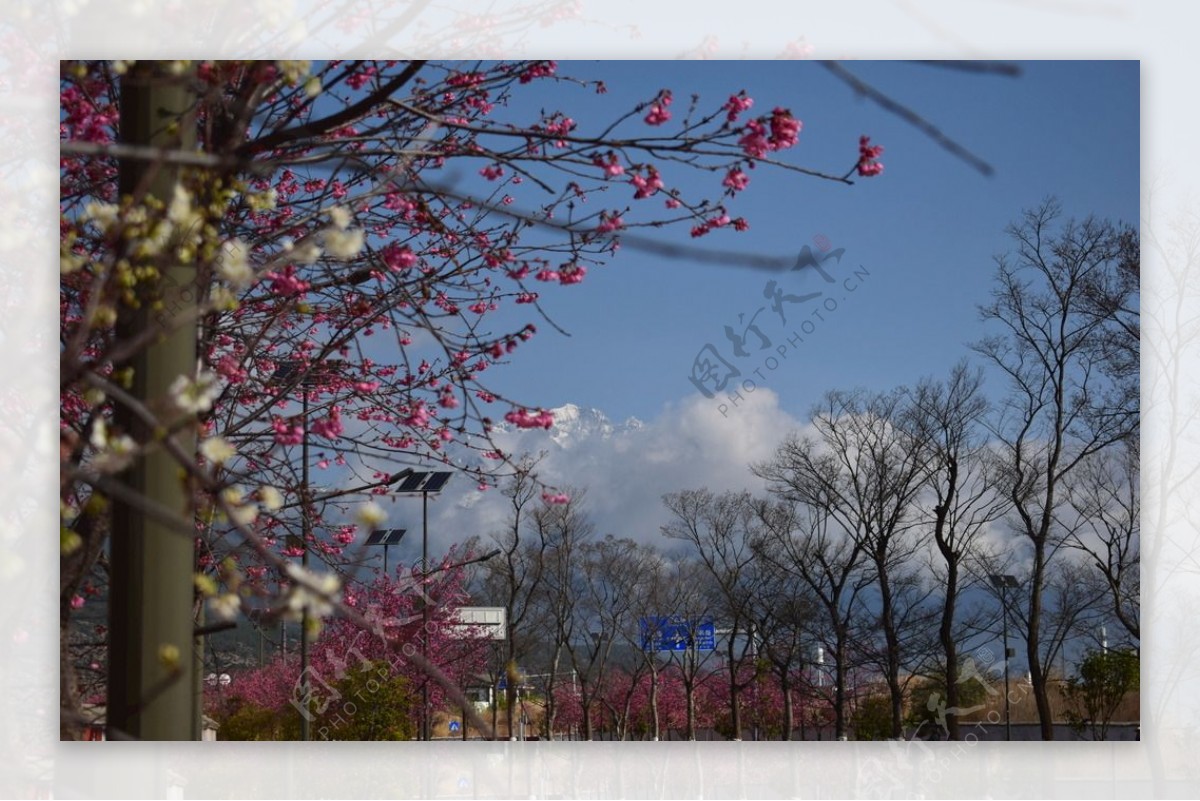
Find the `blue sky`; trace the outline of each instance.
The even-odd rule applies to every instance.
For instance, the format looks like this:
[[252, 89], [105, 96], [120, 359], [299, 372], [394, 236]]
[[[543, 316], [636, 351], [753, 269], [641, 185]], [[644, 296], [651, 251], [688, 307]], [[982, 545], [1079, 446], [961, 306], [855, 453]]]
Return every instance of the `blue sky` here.
[[[814, 271], [777, 273], [653, 256], [627, 247], [576, 286], [540, 285], [542, 306], [571, 336], [563, 336], [535, 317], [541, 333], [485, 376], [488, 387], [530, 406], [581, 408], [563, 415], [555, 431], [508, 432], [499, 442], [511, 454], [546, 452], [540, 474], [550, 485], [584, 487], [596, 530], [668, 547], [659, 530], [668, 521], [661, 494], [691, 488], [764, 491], [746, 466], [769, 457], [788, 430], [803, 427], [811, 408], [827, 390], [859, 386], [882, 391], [947, 372], [986, 331], [976, 310], [992, 290], [996, 255], [1011, 249], [1004, 229], [1026, 209], [1056, 195], [1068, 216], [1094, 215], [1136, 223], [1139, 216], [1139, 66], [1137, 62], [1022, 62], [1019, 77], [967, 73], [914, 63], [849, 62], [852, 72], [918, 113], [995, 168], [985, 177], [907, 123], [855, 94], [820, 65], [808, 62], [560, 62], [558, 74], [607, 83], [605, 96], [567, 83], [534, 82], [502, 116], [525, 120], [542, 108], [560, 108], [586, 126], [605, 123], [664, 88], [672, 89], [679, 110], [696, 91], [713, 107], [744, 87], [755, 100], [754, 114], [785, 105], [805, 123], [798, 145], [782, 155], [794, 164], [841, 175], [855, 163], [860, 134], [883, 146], [884, 174], [848, 186], [776, 170], [756, 169], [730, 212], [750, 219], [749, 232], [719, 231], [695, 241], [685, 228], [658, 232], [667, 241], [778, 256], [791, 260], [821, 235], [845, 254], [825, 267], [837, 283], [827, 286]], [[474, 483], [459, 478], [431, 508], [430, 548], [434, 553], [472, 534], [486, 535], [504, 527], [506, 508], [498, 492], [478, 493]], [[708, 343], [757, 386], [734, 405], [727, 392], [708, 399], [688, 381], [695, 358]], [[757, 321], [771, 348], [748, 335], [746, 358], [736, 359], [722, 330], [759, 310]], [[785, 305], [787, 326], [771, 310], [763, 292], [771, 278], [785, 294], [825, 293], [815, 302]], [[694, 195], [714, 188], [720, 177], [664, 169], [664, 181]], [[420, 530], [419, 505], [398, 497], [387, 504], [390, 525]], [[616, 181], [602, 207], [625, 205], [634, 192]], [[773, 367], [764, 360], [798, 333], [802, 336]], [[984, 387], [994, 397], [1006, 389], [999, 375]], [[414, 558], [416, 539], [400, 548], [400, 558]]]
[[[827, 388], [861, 386], [883, 389], [942, 372], [968, 352], [965, 343], [982, 335], [976, 307], [989, 296], [995, 255], [1009, 248], [1003, 229], [1025, 209], [1054, 194], [1070, 216], [1098, 215], [1135, 223], [1138, 218], [1139, 143], [1139, 62], [1024, 62], [1019, 77], [966, 73], [914, 63], [848, 62], [855, 74], [911, 108], [996, 168], [987, 178], [905, 122], [855, 94], [817, 63], [801, 62], [560, 62], [559, 74], [606, 81], [609, 93], [599, 97], [586, 90], [549, 89], [582, 124], [607, 118], [666, 87], [674, 91], [678, 108], [693, 91], [715, 104], [744, 87], [756, 100], [755, 113], [777, 105], [788, 107], [805, 123], [798, 145], [783, 156], [803, 166], [840, 174], [854, 163], [860, 133], [885, 146], [883, 175], [850, 186], [759, 168], [734, 208], [752, 222], [749, 232], [719, 231], [701, 240], [689, 240], [686, 229], [661, 234], [668, 240], [791, 257], [820, 234], [846, 252], [832, 269], [839, 281], [860, 265], [870, 272], [853, 294], [837, 291], [838, 308], [776, 369], [766, 374], [783, 410], [802, 416]], [[764, 305], [764, 284], [774, 276], [790, 294], [815, 291], [795, 273], [778, 277], [740, 267], [705, 265], [658, 257], [625, 248], [606, 266], [590, 271], [584, 284], [543, 291], [544, 306], [572, 335], [562, 336], [547, 328], [509, 365], [487, 376], [505, 395], [550, 408], [569, 402], [602, 409], [613, 419], [656, 417], [668, 405], [698, 394], [687, 379], [693, 360], [707, 342], [738, 366], [763, 367], [753, 336], [745, 362], [734, 361], [722, 329]], [[786, 340], [787, 328], [767, 308], [756, 322], [775, 346]], [[675, 172], [681, 187], [698, 178]]]

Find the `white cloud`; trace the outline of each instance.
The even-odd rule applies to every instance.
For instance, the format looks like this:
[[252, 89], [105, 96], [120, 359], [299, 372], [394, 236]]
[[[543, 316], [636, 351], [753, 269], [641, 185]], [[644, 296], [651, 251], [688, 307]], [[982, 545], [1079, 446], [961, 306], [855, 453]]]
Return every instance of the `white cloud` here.
[[[664, 493], [705, 486], [714, 491], [748, 489], [759, 493], [764, 484], [749, 472], [749, 463], [768, 458], [787, 433], [801, 424], [781, 409], [776, 394], [762, 387], [723, 414], [716, 402], [696, 395], [667, 405], [656, 419], [644, 422], [634, 419], [614, 424], [600, 411], [568, 406], [555, 410], [557, 424], [552, 430], [508, 430], [497, 432], [496, 443], [513, 455], [546, 453], [537, 469], [542, 480], [558, 487], [574, 486], [587, 488], [586, 506], [599, 537], [609, 533], [659, 545], [667, 544], [659, 528], [670, 519], [660, 500]], [[504, 526], [508, 515], [507, 499], [497, 490], [480, 493], [464, 481], [431, 511], [431, 550], [436, 550], [475, 532], [485, 536]]]

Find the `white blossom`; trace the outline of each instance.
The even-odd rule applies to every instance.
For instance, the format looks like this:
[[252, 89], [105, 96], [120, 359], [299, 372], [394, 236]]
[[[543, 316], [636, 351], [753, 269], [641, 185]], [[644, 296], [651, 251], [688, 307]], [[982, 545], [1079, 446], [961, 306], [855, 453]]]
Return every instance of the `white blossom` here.
[[248, 249], [245, 243], [239, 238], [233, 238], [222, 243], [220, 251], [217, 257], [217, 268], [218, 274], [236, 288], [244, 288], [252, 284], [255, 278], [255, 272], [248, 259]]
[[229, 508], [229, 517], [231, 522], [237, 525], [248, 526], [254, 522], [258, 514], [257, 504], [246, 500], [242, 488], [238, 486], [231, 486], [222, 491], [221, 496]]
[[337, 229], [343, 231], [347, 230], [352, 220], [351, 212], [343, 206], [335, 206], [328, 211], [328, 214], [331, 222]]
[[331, 573], [316, 574], [298, 565], [289, 564], [286, 571], [293, 582], [286, 600], [290, 616], [296, 620], [306, 611], [310, 618], [318, 620], [331, 614], [334, 608], [333, 604], [340, 592], [341, 584], [337, 576]]
[[365, 240], [364, 231], [359, 229], [345, 231], [327, 230], [324, 236], [325, 249], [331, 257], [341, 260], [347, 260], [357, 256], [363, 247]]
[[301, 79], [307, 77], [311, 70], [311, 61], [305, 60], [277, 60], [276, 65], [286, 82], [292, 85], [297, 84]]
[[258, 489], [258, 496], [264, 508], [269, 511], [273, 512], [278, 510], [283, 506], [284, 500], [282, 493], [273, 486], [264, 485]]
[[208, 603], [210, 609], [219, 619], [228, 621], [234, 619], [240, 610], [241, 602], [240, 596], [235, 593], [224, 593], [211, 598]]
[[305, 239], [298, 245], [288, 240], [284, 241], [283, 246], [283, 250], [289, 259], [295, 263], [305, 265], [315, 263], [320, 257], [322, 252], [320, 247], [310, 239]]
[[211, 463], [216, 464], [222, 464], [233, 458], [237, 452], [235, 448], [224, 438], [217, 436], [205, 440], [200, 444], [199, 449], [200, 453]]
[[189, 376], [179, 376], [170, 386], [169, 393], [177, 408], [187, 413], [200, 413], [209, 411], [212, 407], [213, 401], [220, 395], [222, 388], [218, 376], [211, 371], [202, 370], [194, 380]]
[[128, 435], [112, 435], [104, 418], [97, 418], [93, 424], [89, 442], [97, 452], [91, 461], [91, 466], [101, 472], [117, 472], [128, 466], [132, 461], [137, 447], [135, 441]]
[[192, 194], [180, 184], [175, 184], [173, 192], [173, 197], [168, 207], [167, 218], [176, 225], [181, 225], [189, 221], [192, 216]]
[[119, 208], [114, 204], [98, 202], [91, 202], [86, 205], [82, 218], [97, 223], [102, 229], [106, 230], [113, 226], [117, 220], [119, 212]]
[[385, 521], [387, 516], [385, 511], [375, 502], [368, 502], [359, 510], [358, 519], [365, 527], [373, 528], [379, 525]]

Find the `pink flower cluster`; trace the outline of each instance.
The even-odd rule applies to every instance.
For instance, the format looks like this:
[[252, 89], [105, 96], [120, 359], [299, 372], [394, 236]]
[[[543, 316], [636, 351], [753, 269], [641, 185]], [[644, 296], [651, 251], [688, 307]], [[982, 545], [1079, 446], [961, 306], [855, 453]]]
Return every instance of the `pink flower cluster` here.
[[306, 293], [310, 287], [309, 283], [296, 277], [296, 269], [294, 265], [287, 265], [282, 272], [268, 272], [265, 277], [271, 282], [271, 293], [280, 296], [297, 296]]
[[553, 76], [558, 64], [554, 61], [545, 61], [536, 63], [524, 70], [519, 77], [520, 84], [526, 84], [537, 78], [548, 77]]
[[328, 417], [315, 420], [312, 424], [312, 430], [315, 435], [331, 439], [337, 439], [344, 431], [344, 427], [341, 421], [341, 415], [339, 407], [334, 406], [331, 411]]
[[616, 154], [610, 151], [607, 155], [607, 161], [599, 155], [593, 156], [593, 164], [603, 169], [607, 177], [615, 177], [624, 173], [625, 169], [619, 162]]
[[479, 172], [484, 178], [490, 181], [496, 180], [504, 174], [504, 170], [498, 165], [489, 165], [489, 166], [482, 168]]
[[871, 177], [878, 175], [883, 171], [884, 165], [877, 160], [883, 151], [883, 147], [878, 145], [870, 146], [870, 138], [865, 135], [860, 137], [859, 148], [860, 156], [857, 165], [857, 171], [860, 176]]
[[549, 492], [544, 492], [542, 495], [542, 499], [544, 503], [554, 505], [561, 505], [569, 503], [571, 499], [568, 495], [561, 493], [553, 494]]
[[60, 107], [65, 114], [61, 127], [71, 140], [102, 143], [112, 142], [113, 133], [119, 115], [114, 105], [105, 103], [98, 103], [84, 91], [77, 87], [72, 86], [60, 91]]
[[753, 99], [746, 96], [744, 90], [736, 95], [731, 95], [728, 101], [724, 104], [723, 108], [727, 110], [727, 120], [730, 122], [735, 122], [740, 113], [749, 109], [753, 104]]
[[725, 211], [720, 211], [718, 215], [707, 220], [691, 229], [690, 234], [693, 238], [697, 238], [706, 235], [714, 229], [730, 225], [737, 231], [746, 231], [749, 227], [748, 221], [741, 217], [732, 220]]
[[559, 271], [559, 278], [560, 284], [565, 285], [581, 283], [586, 273], [586, 267], [573, 263], [569, 263], [562, 266]]
[[361, 70], [351, 75], [346, 79], [346, 83], [352, 88], [356, 90], [362, 88], [377, 72], [376, 66], [368, 66]]
[[302, 443], [304, 434], [304, 430], [302, 425], [295, 423], [277, 417], [272, 420], [272, 427], [274, 431], [274, 439], [277, 444], [282, 445], [298, 445]]
[[742, 136], [738, 143], [746, 154], [752, 158], [764, 158], [769, 152], [790, 148], [797, 143], [802, 123], [787, 110], [777, 106], [769, 117], [762, 117], [749, 121], [745, 127], [746, 133]]
[[535, 413], [525, 409], [515, 409], [508, 412], [505, 416], [505, 420], [521, 429], [543, 428], [548, 429], [552, 427], [554, 422], [553, 413], [543, 410]]
[[557, 271], [547, 268], [540, 271], [535, 276], [537, 280], [546, 282], [557, 281], [563, 285], [576, 284], [582, 281], [586, 272], [586, 268], [573, 263], [563, 264]]
[[671, 113], [667, 110], [672, 102], [672, 94], [670, 90], [663, 90], [659, 95], [655, 102], [651, 104], [650, 109], [643, 121], [650, 125], [655, 126], [663, 124], [671, 119]]
[[647, 177], [644, 177], [639, 174], [632, 175], [630, 181], [636, 188], [635, 199], [641, 199], [649, 197], [659, 190], [663, 188], [663, 183], [657, 169], [650, 165], [647, 169]]
[[409, 410], [410, 413], [402, 419], [402, 423], [407, 426], [415, 428], [424, 428], [428, 426], [432, 416], [423, 401], [419, 401]]
[[615, 213], [610, 214], [606, 212], [602, 212], [600, 216], [601, 221], [597, 228], [597, 233], [608, 233], [620, 229], [624, 227], [624, 222], [622, 218], [619, 214]]
[[735, 167], [729, 170], [722, 184], [733, 192], [737, 192], [745, 189], [748, 184], [749, 179], [745, 172], [739, 168]]
[[383, 260], [388, 269], [394, 272], [403, 272], [414, 266], [417, 262], [417, 257], [409, 247], [391, 243], [383, 249]]

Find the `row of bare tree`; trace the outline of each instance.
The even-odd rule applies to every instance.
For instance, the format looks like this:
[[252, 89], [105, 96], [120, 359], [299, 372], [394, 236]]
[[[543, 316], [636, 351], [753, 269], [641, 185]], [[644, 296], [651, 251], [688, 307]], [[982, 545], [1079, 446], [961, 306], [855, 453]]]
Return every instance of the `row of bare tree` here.
[[[549, 681], [547, 727], [554, 731], [555, 681], [578, 681], [584, 737], [590, 739], [600, 689], [613, 666], [654, 681], [665, 660], [644, 642], [652, 621], [715, 619], [734, 733], [744, 732], [742, 694], [768, 671], [782, 689], [785, 738], [795, 725], [791, 687], [825, 695], [838, 737], [846, 734], [849, 685], [865, 671], [887, 689], [892, 737], [904, 736], [907, 697], [915, 680], [937, 684], [947, 736], [956, 740], [968, 682], [1011, 656], [983, 657], [1010, 625], [1035, 696], [1044, 739], [1053, 739], [1054, 714], [1048, 696], [1052, 665], [1107, 630], [1115, 640], [1136, 647], [1139, 640], [1138, 331], [1138, 245], [1136, 233], [1096, 219], [1058, 224], [1058, 206], [1048, 201], [1009, 229], [1017, 249], [998, 261], [996, 289], [981, 314], [1000, 331], [972, 345], [988, 370], [962, 360], [947, 375], [891, 391], [829, 391], [802, 430], [785, 434], [772, 457], [749, 468], [767, 487], [767, 496], [692, 488], [663, 497], [672, 520], [661, 532], [684, 547], [661, 549], [629, 539], [596, 538], [578, 489], [564, 506], [542, 505], [533, 481], [519, 476], [505, 491], [512, 504], [509, 528], [495, 537], [503, 552], [482, 578], [481, 594], [509, 609], [506, 669], [537, 664]], [[705, 655], [694, 648], [667, 652], [682, 665], [688, 706], [688, 737], [695, 737], [694, 683]], [[992, 401], [985, 392], [984, 375], [997, 377]], [[509, 681], [508, 713], [513, 715], [516, 681]]]

